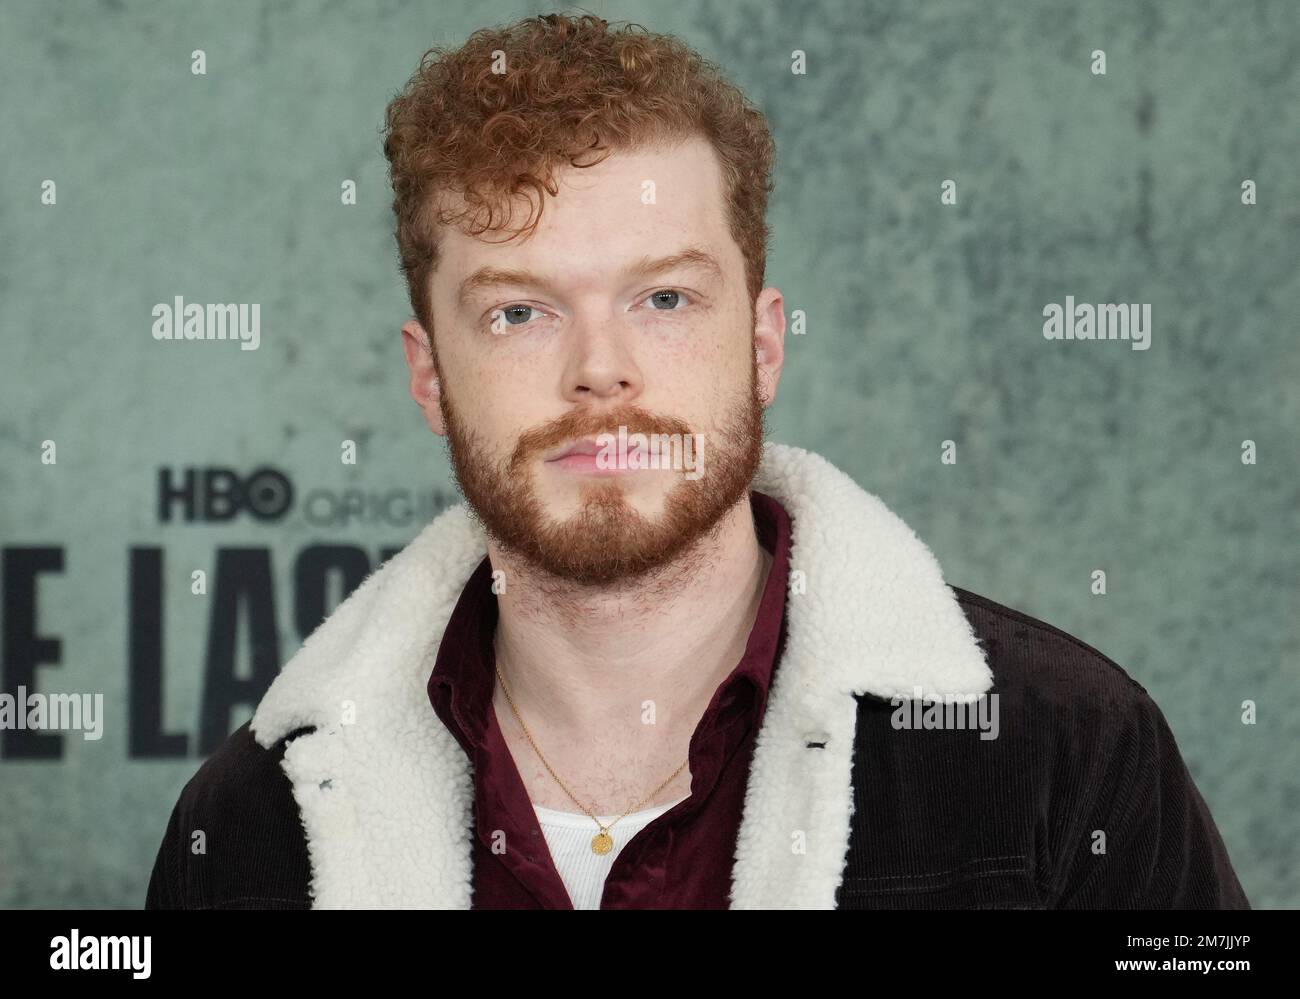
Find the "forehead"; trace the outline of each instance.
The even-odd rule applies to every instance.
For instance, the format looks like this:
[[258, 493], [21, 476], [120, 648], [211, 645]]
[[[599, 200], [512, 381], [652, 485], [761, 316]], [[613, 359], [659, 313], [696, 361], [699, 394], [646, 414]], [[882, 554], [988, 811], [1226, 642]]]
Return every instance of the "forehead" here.
[[[662, 256], [687, 246], [706, 247], [725, 267], [744, 265], [728, 227], [721, 169], [712, 146], [700, 136], [664, 146], [616, 151], [594, 166], [580, 168], [565, 166], [556, 171], [557, 196], [547, 195], [541, 218], [533, 234], [506, 239], [510, 232], [490, 232], [471, 237], [456, 227], [441, 228], [441, 262], [434, 276], [434, 287], [451, 294], [465, 277], [483, 266], [526, 269], [548, 274], [590, 275], [593, 280], [618, 273], [626, 264], [639, 259]], [[528, 217], [529, 205], [521, 200], [515, 203], [510, 226], [520, 226]], [[457, 197], [448, 203], [457, 210], [465, 204]]]

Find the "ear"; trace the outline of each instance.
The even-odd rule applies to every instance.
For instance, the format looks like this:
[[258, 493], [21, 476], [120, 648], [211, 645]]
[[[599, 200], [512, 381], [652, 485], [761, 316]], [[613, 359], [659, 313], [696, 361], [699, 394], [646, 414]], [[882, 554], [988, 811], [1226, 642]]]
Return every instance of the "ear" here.
[[755, 303], [754, 345], [757, 365], [759, 394], [764, 406], [770, 406], [775, 398], [784, 360], [784, 341], [786, 326], [783, 304], [783, 297], [778, 289], [771, 287], [762, 289]]
[[430, 336], [416, 319], [412, 319], [402, 324], [403, 348], [410, 375], [409, 391], [413, 399], [423, 412], [426, 422], [433, 433], [440, 436], [446, 435], [440, 404], [441, 391], [439, 378], [433, 359]]

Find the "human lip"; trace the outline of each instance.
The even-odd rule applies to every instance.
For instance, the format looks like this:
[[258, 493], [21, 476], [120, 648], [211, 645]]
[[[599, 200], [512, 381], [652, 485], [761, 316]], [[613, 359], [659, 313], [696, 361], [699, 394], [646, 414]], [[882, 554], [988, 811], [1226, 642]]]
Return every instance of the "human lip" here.
[[546, 464], [571, 472], [595, 476], [615, 476], [629, 474], [639, 470], [619, 461], [616, 454], [602, 464], [599, 456], [606, 451], [605, 445], [597, 444], [595, 438], [588, 437], [572, 442], [564, 446], [546, 460]]
[[547, 462], [555, 462], [571, 456], [595, 456], [604, 448], [596, 442], [595, 437], [588, 437], [570, 443], [564, 446], [549, 458]]

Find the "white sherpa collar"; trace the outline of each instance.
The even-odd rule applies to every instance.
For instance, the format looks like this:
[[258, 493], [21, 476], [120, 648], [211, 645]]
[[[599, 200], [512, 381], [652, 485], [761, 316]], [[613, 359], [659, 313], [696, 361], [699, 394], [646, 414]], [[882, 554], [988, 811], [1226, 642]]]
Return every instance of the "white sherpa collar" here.
[[[822, 457], [802, 449], [768, 442], [753, 487], [778, 499], [791, 516], [790, 572], [801, 573], [806, 592], [793, 585], [787, 596], [786, 644], [755, 746], [735, 855], [731, 908], [833, 908], [848, 848], [852, 807], [851, 770], [858, 694], [906, 698], [975, 700], [992, 686], [992, 676], [972, 630], [930, 551], [895, 513]], [[463, 503], [441, 513], [409, 545], [366, 578], [307, 639], [271, 685], [252, 719], [252, 732], [265, 749], [301, 726], [317, 730], [291, 740], [283, 758], [307, 835], [314, 905], [323, 908], [373, 907], [470, 908], [472, 885], [472, 771], [464, 750], [431, 708], [426, 688], [445, 626], [471, 572], [486, 554], [486, 539]], [[802, 834], [804, 853], [791, 849], [795, 834]]]

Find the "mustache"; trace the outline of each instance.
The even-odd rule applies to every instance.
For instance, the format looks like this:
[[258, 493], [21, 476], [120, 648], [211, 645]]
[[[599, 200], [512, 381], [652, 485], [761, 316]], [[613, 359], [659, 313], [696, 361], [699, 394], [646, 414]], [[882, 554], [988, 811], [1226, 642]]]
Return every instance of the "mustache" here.
[[684, 421], [666, 416], [659, 416], [637, 407], [628, 406], [602, 414], [570, 413], [553, 422], [526, 432], [520, 436], [511, 459], [511, 466], [517, 467], [527, 461], [530, 456], [536, 453], [549, 451], [576, 438], [595, 437], [603, 433], [617, 434], [619, 427], [625, 427], [628, 434], [690, 434], [690, 428]]

